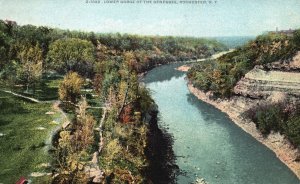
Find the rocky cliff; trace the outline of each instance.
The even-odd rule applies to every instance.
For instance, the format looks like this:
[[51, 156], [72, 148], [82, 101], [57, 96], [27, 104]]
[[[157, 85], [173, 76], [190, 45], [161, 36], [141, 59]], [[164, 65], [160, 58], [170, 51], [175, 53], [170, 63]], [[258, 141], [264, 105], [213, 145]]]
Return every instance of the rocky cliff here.
[[241, 96], [253, 98], [258, 99], [268, 99], [279, 98], [285, 96], [297, 98], [300, 98], [300, 72], [296, 72], [300, 70], [300, 51], [291, 61], [287, 62], [277, 62], [270, 64], [267, 66], [257, 66], [252, 70], [245, 75], [237, 84], [234, 89], [234, 93]]

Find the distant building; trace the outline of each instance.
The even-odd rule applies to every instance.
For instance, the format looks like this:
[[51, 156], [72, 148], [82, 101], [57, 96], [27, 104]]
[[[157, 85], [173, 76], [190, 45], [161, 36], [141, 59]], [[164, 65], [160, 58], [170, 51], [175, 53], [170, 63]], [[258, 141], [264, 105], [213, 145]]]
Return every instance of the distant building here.
[[288, 30], [278, 30], [278, 28], [276, 28], [276, 31], [271, 31], [268, 33], [275, 34], [279, 34], [283, 35], [292, 36], [294, 35], [295, 30], [290, 29]]

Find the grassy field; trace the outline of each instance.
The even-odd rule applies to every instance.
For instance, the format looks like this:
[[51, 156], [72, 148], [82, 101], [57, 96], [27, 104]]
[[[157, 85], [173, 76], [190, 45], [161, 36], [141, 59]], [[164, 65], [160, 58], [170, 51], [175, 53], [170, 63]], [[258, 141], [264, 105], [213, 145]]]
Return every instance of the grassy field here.
[[46, 101], [57, 100], [58, 98], [58, 90], [59, 84], [63, 79], [61, 76], [47, 77], [46, 76], [42, 78], [40, 82], [35, 85], [35, 89], [34, 90], [32, 86], [29, 87], [28, 92], [25, 85], [14, 85], [13, 88], [11, 84], [7, 84], [6, 81], [0, 81], [0, 88], [7, 90], [30, 97], [35, 98], [41, 101]]
[[[59, 112], [53, 115], [46, 115], [45, 113], [52, 110], [52, 102], [44, 103], [34, 103], [6, 93], [0, 90], [0, 172], [0, 184], [7, 184], [14, 183], [22, 176], [29, 178], [36, 183], [45, 183], [46, 177], [41, 177], [33, 178], [27, 177], [33, 172], [51, 172], [49, 168], [41, 167], [41, 165], [50, 162], [51, 157], [48, 153], [47, 148], [47, 144], [50, 144], [50, 137], [51, 133], [58, 125], [52, 122], [54, 120], [58, 122], [61, 121]], [[58, 76], [59, 77], [45, 77], [40, 84], [36, 86], [34, 93], [29, 94], [24, 91], [27, 90], [23, 87], [15, 87], [11, 89], [0, 83], [0, 88], [13, 91], [22, 95], [35, 98], [41, 101], [57, 100], [59, 83], [62, 81], [62, 77]], [[94, 96], [92, 91], [86, 91], [82, 90], [82, 95], [86, 96], [90, 106], [101, 106], [98, 96]], [[101, 109], [89, 109], [88, 112], [94, 115], [95, 118], [98, 122], [101, 117]], [[69, 118], [73, 117], [73, 113], [69, 114]]]
[[38, 99], [42, 101], [54, 100], [58, 99], [58, 90], [59, 84], [62, 80], [62, 78], [60, 77], [53, 77], [51, 78], [43, 78], [40, 83], [36, 85], [36, 88], [33, 93], [32, 89], [30, 89], [32, 94], [25, 93], [26, 89], [25, 87], [21, 88], [14, 88], [13, 91], [28, 96]]
[[0, 166], [0, 183], [14, 183], [22, 176], [28, 178], [28, 175], [33, 172], [46, 172], [46, 168], [38, 166], [44, 163], [48, 163], [50, 159], [47, 150], [47, 145], [51, 132], [57, 125], [53, 123], [54, 119], [59, 117], [59, 114], [47, 115], [45, 113], [51, 110], [51, 104], [40, 104], [29, 102], [6, 93], [0, 92]]

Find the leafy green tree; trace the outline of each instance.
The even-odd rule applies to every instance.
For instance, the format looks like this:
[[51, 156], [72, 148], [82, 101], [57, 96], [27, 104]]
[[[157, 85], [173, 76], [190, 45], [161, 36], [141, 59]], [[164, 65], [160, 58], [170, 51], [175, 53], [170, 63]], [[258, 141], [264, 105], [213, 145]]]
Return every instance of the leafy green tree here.
[[300, 46], [300, 30], [296, 30], [293, 37], [293, 41], [295, 45], [299, 50]]
[[8, 61], [9, 57], [8, 59], [9, 43], [9, 38], [5, 33], [0, 30], [0, 68], [1, 68], [5, 67], [3, 66], [9, 63]]
[[43, 62], [42, 51], [39, 46], [38, 44], [33, 47], [29, 46], [23, 46], [23, 49], [19, 52], [18, 57], [20, 61], [21, 64], [19, 69], [18, 70], [18, 77], [21, 81], [25, 82], [27, 87], [27, 92], [30, 85], [33, 85], [41, 78], [43, 70]]
[[93, 73], [93, 66], [95, 59], [95, 49], [93, 44], [89, 41], [76, 38], [69, 38], [65, 39], [61, 39], [57, 40], [50, 45], [48, 54], [47, 59], [49, 66], [55, 69], [60, 72], [65, 73], [70, 72], [68, 71], [73, 71], [77, 72], [82, 75], [87, 76], [91, 73]]

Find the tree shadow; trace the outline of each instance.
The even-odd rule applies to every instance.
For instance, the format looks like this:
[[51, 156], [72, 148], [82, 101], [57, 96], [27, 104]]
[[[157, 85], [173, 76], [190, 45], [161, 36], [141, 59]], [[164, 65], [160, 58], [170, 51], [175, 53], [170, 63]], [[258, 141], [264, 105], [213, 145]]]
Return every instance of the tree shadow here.
[[213, 121], [219, 118], [220, 117], [226, 116], [226, 114], [217, 109], [213, 106], [203, 101], [198, 99], [196, 96], [191, 93], [187, 94], [187, 100], [191, 105], [196, 106], [199, 112], [202, 116], [204, 120], [208, 122]]
[[146, 170], [147, 179], [152, 183], [158, 184], [163, 183], [161, 184], [170, 183], [176, 183], [176, 176], [180, 173], [179, 168], [176, 164], [176, 159], [175, 155], [173, 151], [173, 137], [165, 130], [158, 127], [157, 111], [151, 113], [151, 118], [149, 127], [150, 129], [148, 135], [148, 142], [147, 147], [145, 153], [149, 161], [149, 165]]
[[0, 115], [3, 114], [7, 115], [10, 114], [15, 114], [26, 113], [28, 112], [22, 105], [18, 98], [14, 97], [10, 98], [9, 97], [5, 98], [1, 98], [0, 101]]
[[174, 64], [163, 65], [155, 68], [148, 72], [146, 77], [143, 78], [143, 82], [147, 83], [158, 82], [169, 81], [173, 78], [177, 78], [181, 77], [186, 73], [181, 71], [176, 70], [177, 67], [184, 65], [184, 63], [172, 63]]

